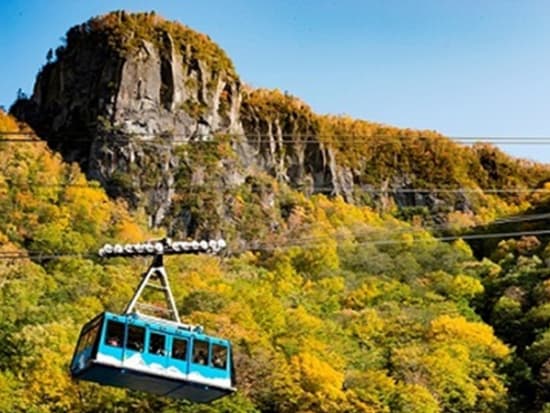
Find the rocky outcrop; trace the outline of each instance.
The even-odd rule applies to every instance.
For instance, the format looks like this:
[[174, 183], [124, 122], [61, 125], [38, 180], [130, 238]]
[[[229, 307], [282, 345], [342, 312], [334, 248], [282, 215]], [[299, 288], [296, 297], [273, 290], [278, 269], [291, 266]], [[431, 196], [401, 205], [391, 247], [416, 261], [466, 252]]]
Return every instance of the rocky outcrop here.
[[[282, 105], [272, 108], [272, 116], [266, 116], [261, 105], [255, 106], [250, 100], [241, 106], [243, 95], [239, 79], [225, 53], [203, 35], [150, 14], [131, 14], [116, 12], [72, 28], [67, 34], [67, 44], [56, 51], [57, 61], [48, 63], [38, 74], [32, 98], [16, 102], [11, 111], [29, 124], [70, 162], [77, 161], [89, 178], [100, 181], [112, 196], [123, 196], [133, 207], [144, 206], [154, 226], [160, 224], [171, 206], [175, 191], [175, 176], [183, 160], [177, 152], [181, 145], [194, 140], [205, 141], [216, 135], [231, 134], [239, 162], [226, 172], [224, 182], [239, 185], [248, 176], [262, 170], [295, 188], [310, 194], [344, 195], [348, 201], [352, 199], [353, 177], [350, 171], [338, 166], [332, 149], [319, 141], [313, 113], [308, 109], [309, 125], [299, 109], [290, 114]], [[278, 92], [257, 91], [269, 104], [276, 106]], [[201, 172], [202, 165], [192, 165], [197, 170], [188, 183], [195, 185]], [[293, 102], [295, 98], [281, 95], [283, 101]]]
[[319, 122], [317, 117], [306, 104], [296, 98], [277, 91], [249, 90], [244, 95], [241, 117], [251, 155], [259, 166], [273, 176], [295, 188], [308, 194], [321, 193], [333, 196], [341, 195], [349, 201], [353, 201], [353, 175], [350, 169], [339, 166], [332, 148], [321, 141], [319, 137]]
[[[120, 11], [73, 28], [67, 33], [67, 45], [57, 50], [57, 61], [46, 65], [38, 75], [32, 97], [16, 103], [11, 110], [15, 115], [31, 124], [41, 136], [45, 137], [53, 148], [60, 151], [67, 161], [77, 161], [89, 177], [100, 181], [112, 195], [125, 197], [132, 206], [144, 205], [151, 217], [152, 226], [160, 223], [170, 205], [174, 190], [174, 175], [180, 161], [174, 150], [177, 146], [192, 140], [206, 140], [218, 133], [243, 134], [239, 119], [240, 99], [240, 82], [230, 64], [220, 68], [203, 57], [195, 44], [200, 35], [151, 15], [129, 15]], [[132, 20], [137, 19], [138, 23], [149, 24], [154, 35], [139, 35]], [[228, 61], [222, 50], [211, 44], [218, 56], [209, 57]], [[120, 39], [113, 35], [115, 29], [122, 32]], [[133, 40], [129, 46], [126, 41], [128, 37]]]
[[[164, 20], [151, 13], [133, 14], [114, 12], [69, 29], [65, 45], [56, 50], [56, 59], [46, 64], [38, 75], [31, 98], [18, 100], [11, 110], [18, 118], [27, 122], [70, 162], [77, 161], [88, 177], [99, 181], [112, 196], [125, 198], [133, 208], [144, 207], [153, 226], [164, 225], [190, 234], [198, 227], [193, 210], [204, 210], [203, 202], [188, 201], [175, 205], [189, 188], [208, 185], [215, 200], [208, 205], [224, 219], [232, 219], [222, 205], [226, 200], [224, 190], [247, 182], [247, 178], [264, 172], [306, 194], [322, 193], [331, 196], [341, 195], [349, 202], [366, 202], [381, 208], [404, 207], [426, 208], [433, 214], [456, 209], [468, 211], [474, 207], [465, 193], [443, 195], [428, 188], [472, 186], [490, 187], [496, 178], [506, 186], [510, 168], [520, 168], [506, 157], [487, 149], [475, 150], [456, 144], [434, 132], [404, 130], [343, 117], [319, 116], [299, 99], [278, 91], [253, 90], [243, 87], [229, 59], [222, 50], [207, 37], [180, 24]], [[540, 180], [548, 170], [523, 167], [520, 183]], [[231, 151], [187, 142], [212, 143], [229, 135]], [[413, 188], [427, 188], [419, 192]]]

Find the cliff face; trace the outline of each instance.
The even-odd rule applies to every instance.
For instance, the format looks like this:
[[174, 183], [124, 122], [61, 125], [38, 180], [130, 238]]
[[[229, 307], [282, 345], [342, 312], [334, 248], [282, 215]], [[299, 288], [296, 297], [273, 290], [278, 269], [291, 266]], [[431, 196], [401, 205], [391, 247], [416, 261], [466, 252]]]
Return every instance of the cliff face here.
[[244, 93], [241, 117], [248, 144], [255, 160], [260, 167], [279, 180], [287, 183], [292, 187], [308, 194], [319, 193], [330, 195], [341, 195], [348, 201], [353, 201], [353, 176], [350, 169], [337, 164], [334, 150], [320, 139], [320, 124], [319, 119], [306, 104], [295, 98], [277, 91], [249, 90]]
[[[67, 33], [67, 45], [57, 50], [57, 61], [46, 65], [37, 77], [33, 95], [30, 100], [17, 102], [12, 110], [16, 115], [30, 123], [40, 135], [46, 137], [52, 147], [60, 151], [68, 161], [77, 161], [89, 177], [100, 181], [112, 195], [126, 197], [133, 206], [144, 205], [151, 216], [153, 224], [158, 224], [169, 207], [173, 195], [174, 173], [180, 162], [173, 149], [184, 142], [207, 139], [214, 133], [243, 134], [239, 118], [240, 98], [240, 82], [224, 52], [203, 36], [152, 15], [128, 15], [121, 11], [73, 28]], [[205, 55], [199, 43], [209, 44], [211, 55]]]
[[[15, 103], [12, 113], [31, 124], [68, 161], [77, 161], [89, 178], [99, 180], [112, 195], [125, 197], [133, 207], [144, 206], [151, 218], [152, 225], [159, 225], [172, 205], [177, 171], [183, 166], [197, 169], [190, 182], [201, 182], [202, 165], [191, 165], [176, 153], [178, 147], [190, 141], [209, 140], [215, 135], [228, 134], [235, 138], [233, 147], [239, 158], [237, 165], [225, 172], [232, 176], [224, 181], [241, 184], [248, 175], [264, 170], [295, 188], [311, 193], [343, 194], [351, 200], [351, 189], [350, 175], [338, 169], [331, 149], [317, 140], [315, 116], [308, 110], [309, 121], [298, 112], [289, 114], [276, 101], [268, 103], [277, 93], [257, 92], [264, 102], [272, 106], [271, 116], [262, 112], [250, 102], [242, 105], [241, 83], [225, 53], [205, 36], [151, 14], [131, 14], [116, 12], [74, 27], [67, 34], [66, 45], [56, 51], [56, 61], [47, 63], [38, 75], [32, 97]], [[299, 135], [304, 135], [303, 142], [294, 140]]]
[[[295, 98], [277, 91], [253, 90], [243, 87], [230, 60], [223, 51], [206, 36], [151, 14], [132, 14], [114, 12], [68, 30], [66, 44], [55, 51], [56, 59], [47, 63], [38, 75], [32, 98], [19, 100], [12, 108], [12, 113], [29, 124], [69, 161], [77, 161], [89, 178], [100, 181], [112, 196], [125, 198], [133, 208], [144, 207], [153, 226], [164, 225], [190, 235], [200, 227], [196, 217], [204, 209], [203, 200], [191, 200], [187, 193], [197, 194], [197, 187], [209, 187], [210, 207], [221, 221], [233, 219], [230, 204], [235, 194], [227, 195], [227, 191], [249, 182], [248, 178], [264, 173], [307, 194], [341, 195], [346, 201], [365, 203], [382, 208], [401, 207], [423, 208], [431, 214], [458, 210], [467, 212], [488, 203], [480, 196], [468, 196], [464, 193], [443, 194], [435, 188], [520, 186], [532, 187], [548, 175], [548, 169], [519, 163], [489, 148], [473, 149], [456, 144], [434, 132], [405, 130], [348, 118], [316, 115], [306, 104]], [[508, 174], [514, 174], [515, 182], [509, 183]], [[409, 191], [415, 188], [427, 188], [421, 192]]]

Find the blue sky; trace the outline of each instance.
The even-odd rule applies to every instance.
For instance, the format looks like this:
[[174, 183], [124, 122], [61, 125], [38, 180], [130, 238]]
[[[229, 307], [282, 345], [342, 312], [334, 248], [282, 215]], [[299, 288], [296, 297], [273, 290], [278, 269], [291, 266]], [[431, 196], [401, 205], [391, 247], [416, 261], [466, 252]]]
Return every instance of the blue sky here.
[[[243, 81], [253, 86], [283, 89], [305, 100], [319, 113], [347, 114], [356, 117], [403, 127], [434, 129], [450, 136], [514, 136], [550, 136], [550, 1], [542, 0], [284, 0], [155, 0], [3, 0], [0, 6], [0, 50], [3, 62], [0, 66], [0, 104], [7, 108], [13, 101], [19, 88], [30, 95], [36, 73], [44, 63], [48, 49], [57, 47], [68, 28], [93, 16], [117, 9], [156, 12], [207, 34], [227, 51]], [[550, 162], [550, 145], [512, 145], [504, 148], [508, 152], [521, 157]]]

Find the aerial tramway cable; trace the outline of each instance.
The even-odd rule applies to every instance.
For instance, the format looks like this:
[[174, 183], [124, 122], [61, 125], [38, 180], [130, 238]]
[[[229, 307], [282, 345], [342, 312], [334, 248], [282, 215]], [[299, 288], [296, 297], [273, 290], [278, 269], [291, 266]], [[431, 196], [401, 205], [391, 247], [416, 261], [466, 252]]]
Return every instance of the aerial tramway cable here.
[[[534, 230], [532, 231], [524, 231], [493, 233], [477, 234], [465, 234], [461, 235], [423, 238], [403, 239], [383, 239], [356, 241], [356, 245], [380, 245], [403, 244], [428, 243], [435, 242], [446, 242], [459, 240], [494, 239], [501, 238], [503, 239], [527, 236], [550, 235], [550, 230]], [[272, 245], [261, 242], [259, 246], [255, 247], [236, 249], [230, 252], [232, 256], [241, 254], [250, 251], [270, 251], [295, 247], [315, 247], [320, 243], [329, 240], [335, 240], [335, 238], [328, 235], [324, 236], [312, 237], [285, 243], [280, 245]], [[81, 258], [90, 258], [96, 255], [92, 253], [65, 253], [60, 251], [53, 253], [33, 253], [29, 254], [19, 251], [6, 251], [0, 253], [0, 260], [32, 259], [39, 260], [45, 260], [74, 257]], [[398, 232], [396, 235], [413, 234], [422, 230], [412, 231]], [[379, 228], [384, 232], [384, 228]], [[125, 256], [121, 252], [120, 256]]]

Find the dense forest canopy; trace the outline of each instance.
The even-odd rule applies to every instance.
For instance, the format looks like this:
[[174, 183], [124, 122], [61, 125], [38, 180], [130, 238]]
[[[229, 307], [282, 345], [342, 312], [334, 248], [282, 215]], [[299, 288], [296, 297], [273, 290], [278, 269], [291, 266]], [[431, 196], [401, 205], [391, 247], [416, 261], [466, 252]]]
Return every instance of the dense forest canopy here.
[[[405, 412], [472, 411], [501, 411], [515, 404], [523, 395], [511, 393], [515, 384], [526, 386], [526, 374], [541, 406], [546, 394], [533, 383], [543, 383], [545, 354], [544, 280], [547, 273], [542, 260], [531, 254], [541, 243], [519, 247], [518, 242], [499, 244], [499, 250], [508, 251], [503, 259], [477, 261], [466, 243], [459, 241], [449, 244], [436, 241], [428, 232], [387, 215], [320, 195], [311, 197], [286, 189], [291, 200], [285, 223], [299, 235], [298, 242], [221, 259], [213, 257], [171, 257], [167, 262], [179, 309], [185, 318], [205, 325], [208, 331], [231, 339], [235, 346], [239, 393], [198, 410], [202, 411], [401, 411]], [[4, 162], [0, 176], [4, 189], [0, 227], [3, 251], [27, 253], [29, 258], [2, 260], [1, 275], [2, 338], [1, 367], [2, 411], [166, 411], [198, 411], [189, 404], [70, 380], [66, 370], [81, 323], [104, 309], [119, 311], [129, 297], [143, 263], [121, 258], [108, 263], [88, 254], [106, 241], [119, 240], [137, 241], [153, 236], [136, 214], [128, 213], [123, 203], [110, 201], [102, 189], [85, 179], [75, 166], [65, 164], [43, 144], [19, 142], [0, 142]], [[521, 302], [497, 285], [512, 285], [535, 271], [540, 276], [531, 289], [538, 292], [536, 300], [521, 317]], [[534, 319], [541, 326], [524, 337], [532, 340], [520, 348], [505, 332], [511, 310], [520, 326]], [[24, 128], [4, 113], [0, 121], [3, 131]], [[482, 318], [487, 312], [503, 342]], [[512, 258], [521, 250], [529, 257]], [[521, 372], [514, 368], [514, 363], [523, 363]]]

